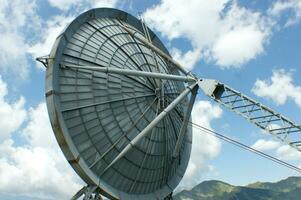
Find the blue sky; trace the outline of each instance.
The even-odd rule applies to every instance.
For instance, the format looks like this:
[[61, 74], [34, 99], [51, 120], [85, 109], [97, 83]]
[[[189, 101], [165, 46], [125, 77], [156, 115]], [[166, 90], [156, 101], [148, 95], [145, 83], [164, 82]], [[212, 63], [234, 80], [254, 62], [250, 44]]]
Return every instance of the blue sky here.
[[[200, 77], [217, 79], [289, 117], [294, 121], [301, 124], [301, 15], [301, 0], [274, 1], [270, 0], [264, 1], [258, 0], [248, 1], [214, 0], [210, 1], [202, 0], [166, 0], [158, 1], [136, 0], [73, 0], [51, 0], [45, 1], [31, 0], [0, 0], [0, 169], [0, 199], [68, 199], [83, 183], [65, 160], [54, 138], [48, 119], [44, 96], [44, 84], [45, 70], [43, 66], [35, 61], [35, 57], [48, 54], [56, 37], [65, 26], [82, 12], [95, 7], [114, 7], [130, 13], [135, 16], [141, 13], [147, 24], [158, 35], [177, 61]], [[217, 179], [236, 185], [244, 185], [258, 181], [275, 181], [300, 174], [214, 138], [198, 131], [194, 131], [194, 145], [188, 170], [178, 189], [188, 188], [204, 180]], [[194, 121], [263, 151], [301, 167], [301, 154], [279, 143], [248, 122], [211, 101], [200, 92], [193, 113]]]

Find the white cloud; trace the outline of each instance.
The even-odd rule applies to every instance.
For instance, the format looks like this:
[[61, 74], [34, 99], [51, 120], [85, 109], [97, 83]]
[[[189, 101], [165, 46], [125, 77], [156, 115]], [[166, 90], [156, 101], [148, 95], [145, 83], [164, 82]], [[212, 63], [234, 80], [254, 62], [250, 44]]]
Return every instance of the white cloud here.
[[28, 61], [26, 57], [26, 48], [27, 44], [25, 34], [31, 31], [31, 35], [34, 35], [34, 31], [39, 27], [39, 18], [36, 14], [36, 2], [29, 0], [16, 0], [12, 1], [6, 0], [0, 0], [0, 61], [0, 70], [5, 73], [12, 72], [19, 77], [26, 78], [29, 72], [28, 65]]
[[234, 67], [238, 67], [247, 62], [251, 59], [262, 53], [264, 49], [263, 44], [264, 44], [265, 34], [264, 34], [254, 26], [248, 26], [246, 27], [240, 27], [230, 31], [219, 38], [214, 45], [212, 49], [212, 57], [216, 60], [217, 64], [224, 68]]
[[49, 4], [53, 7], [55, 7], [62, 10], [67, 10], [71, 7], [77, 4], [79, 4], [83, 1], [81, 0], [48, 0]]
[[[179, 189], [186, 188], [193, 186], [201, 181], [202, 177], [205, 172], [212, 171], [212, 166], [208, 165], [207, 161], [214, 158], [219, 154], [221, 147], [221, 142], [216, 138], [203, 132], [198, 129], [193, 128], [193, 142], [191, 156], [189, 164], [183, 179], [178, 187]], [[199, 101], [195, 103], [192, 113], [192, 121], [195, 123], [211, 129], [211, 125], [210, 124], [212, 120], [216, 119], [221, 117], [222, 111], [220, 107], [212, 105], [209, 101]]]
[[[210, 1], [202, 0], [193, 0], [188, 3], [184, 0], [163, 0], [161, 3], [148, 9], [143, 15], [148, 24], [153, 28], [160, 32], [170, 40], [177, 38], [187, 38], [191, 43], [193, 50], [188, 51], [188, 53], [199, 51], [193, 54], [193, 64], [202, 57], [207, 61], [213, 61], [222, 68], [231, 67], [239, 67], [263, 52], [264, 48], [264, 44], [268, 41], [270, 34], [270, 28], [272, 24], [264, 17], [259, 13], [238, 6], [237, 3], [229, 0], [214, 0]], [[188, 57], [185, 53], [180, 53], [177, 59], [185, 63]]]
[[282, 145], [278, 142], [273, 140], [268, 140], [260, 139], [256, 141], [251, 147], [259, 151], [267, 151], [274, 150], [281, 146]]
[[171, 54], [174, 60], [175, 59], [180, 64], [188, 70], [192, 70], [194, 66], [200, 58], [201, 54], [201, 52], [197, 49], [190, 50], [184, 53], [180, 50], [176, 48], [174, 48], [171, 50]]
[[61, 169], [58, 163], [66, 161], [60, 159], [59, 155], [44, 148], [38, 147], [29, 147], [31, 148], [21, 147], [16, 148], [11, 146], [13, 152], [0, 159], [0, 188], [3, 193], [17, 193], [20, 195], [38, 197], [42, 199], [69, 199], [81, 186], [75, 182], [74, 173], [70, 169], [66, 170]]
[[301, 86], [294, 85], [293, 82], [292, 73], [282, 69], [280, 70], [276, 70], [274, 71], [270, 80], [256, 80], [256, 81], [252, 89], [252, 92], [258, 96], [262, 97], [267, 98], [275, 102], [276, 104], [281, 105], [285, 103], [288, 99], [292, 99], [300, 108], [301, 106]]
[[301, 158], [301, 152], [300, 152], [297, 150], [293, 148], [288, 145], [284, 145], [280, 147], [279, 147], [276, 152], [276, 154], [280, 159], [285, 160], [300, 160]]
[[[49, 55], [52, 47], [57, 37], [67, 26], [71, 21], [75, 19], [77, 14], [79, 14], [88, 9], [92, 7], [113, 7], [117, 5], [118, 0], [93, 0], [95, 1], [79, 0], [74, 1], [72, 0], [49, 0], [50, 5], [58, 8], [63, 10], [67, 10], [72, 8], [72, 6], [76, 6], [78, 9], [72, 10], [72, 14], [68, 15], [63, 14], [54, 16], [45, 22], [43, 26], [44, 26], [43, 31], [40, 31], [40, 36], [39, 40], [35, 42], [27, 48], [27, 52], [31, 54], [34, 59], [38, 57]], [[44, 69], [44, 67], [41, 63], [37, 63], [37, 66], [42, 69]]]
[[[49, 55], [49, 54], [54, 43], [57, 37], [70, 22], [76, 17], [72, 16], [69, 16], [59, 15], [53, 17], [49, 20], [46, 22], [44, 30], [39, 41], [28, 47], [27, 51], [31, 54], [33, 58]], [[38, 66], [39, 67], [43, 69], [45, 69], [43, 65], [39, 63]]]
[[69, 9], [74, 7], [78, 8], [83, 7], [83, 8], [94, 7], [115, 7], [118, 1], [119, 0], [48, 0], [49, 4], [53, 7], [55, 7], [61, 10], [65, 10], [63, 11], [69, 10]]
[[26, 111], [24, 108], [25, 98], [21, 97], [15, 102], [11, 103], [5, 100], [5, 96], [6, 97], [8, 92], [6, 83], [2, 81], [1, 75], [0, 78], [0, 143], [6, 139], [9, 138], [10, 134], [18, 129], [25, 120], [26, 118]]
[[[148, 24], [155, 29], [163, 33], [162, 34], [170, 39], [178, 38], [183, 36], [201, 45], [211, 42], [214, 38], [216, 33], [216, 26], [220, 21], [219, 13], [224, 7], [227, 0], [221, 0], [223, 1], [215, 0], [211, 1], [197, 0], [191, 1], [188, 3], [183, 0], [164, 0], [159, 4], [157, 5], [146, 10], [146, 11], [143, 15]], [[209, 27], [209, 30], [204, 30]], [[201, 38], [202, 36], [202, 40], [198, 40]]]
[[117, 4], [119, 0], [93, 0], [92, 2], [92, 6], [95, 7], [116, 7]]
[[30, 119], [27, 124], [25, 128], [23, 129], [21, 134], [23, 135], [30, 145], [30, 146], [47, 148], [52, 150], [53, 149], [59, 148], [53, 134], [48, 117], [46, 105], [45, 103], [41, 103], [35, 108], [30, 108], [28, 114], [29, 112]]
[[26, 144], [21, 146], [16, 146], [14, 141], [11, 139], [6, 139], [4, 142], [0, 143], [0, 191], [4, 193], [13, 194], [17, 194], [21, 196], [29, 196], [41, 199], [68, 199], [81, 187], [79, 179], [64, 157], [57, 144], [49, 122], [45, 103], [41, 103], [35, 108], [31, 108], [29, 114], [29, 121], [25, 128], [20, 132], [25, 136]]
[[301, 158], [301, 152], [290, 146], [274, 140], [268, 139], [269, 140], [262, 139], [260, 139], [256, 141], [251, 147], [259, 151], [273, 151], [273, 154], [278, 158], [282, 160], [289, 161], [300, 160]]
[[293, 25], [301, 21], [301, 1], [299, 0], [287, 0], [285, 1], [279, 1], [275, 2], [271, 8], [269, 9], [269, 13], [271, 16], [278, 17], [278, 18], [282, 16], [283, 16], [284, 13], [288, 11], [292, 12], [291, 16], [290, 14], [289, 16], [285, 23], [285, 26], [288, 26]]

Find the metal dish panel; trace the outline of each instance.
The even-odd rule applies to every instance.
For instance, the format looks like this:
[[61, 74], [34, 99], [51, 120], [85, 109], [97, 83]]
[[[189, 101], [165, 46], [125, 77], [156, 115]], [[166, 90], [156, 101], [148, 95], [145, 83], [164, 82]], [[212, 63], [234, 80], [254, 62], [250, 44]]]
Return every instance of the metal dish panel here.
[[[176, 107], [177, 112], [170, 114], [160, 123], [126, 155], [104, 173], [104, 170], [130, 141], [149, 124], [156, 115], [155, 79], [103, 73], [85, 69], [71, 69], [63, 66], [74, 65], [92, 65], [105, 66], [146, 71], [156, 71], [158, 67], [163, 73], [179, 74], [175, 69], [170, 67], [160, 56], [156, 55], [158, 66], [154, 60], [153, 53], [142, 44], [136, 41], [117, 24], [121, 23], [143, 35], [141, 22], [134, 17], [122, 11], [106, 8], [89, 10], [75, 19], [58, 37], [51, 51], [46, 78], [46, 98], [49, 115], [56, 138], [66, 158], [70, 164], [86, 183], [92, 185], [98, 185], [104, 195], [110, 198], [121, 199], [160, 199], [172, 192], [183, 176], [188, 163], [191, 147], [191, 126], [188, 127], [186, 137], [182, 145], [180, 160], [171, 161], [171, 156], [182, 123], [183, 115], [187, 105], [187, 100]], [[176, 97], [173, 93], [179, 93], [184, 89], [184, 84], [172, 81], [166, 81], [164, 88], [168, 101], [172, 101]], [[153, 44], [168, 54], [167, 50], [151, 30], [150, 33]]]

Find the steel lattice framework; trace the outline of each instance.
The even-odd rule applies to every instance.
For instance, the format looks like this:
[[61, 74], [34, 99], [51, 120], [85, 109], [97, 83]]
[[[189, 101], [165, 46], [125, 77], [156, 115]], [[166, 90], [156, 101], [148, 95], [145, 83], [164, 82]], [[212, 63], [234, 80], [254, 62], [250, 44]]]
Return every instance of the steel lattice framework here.
[[286, 117], [268, 107], [237, 91], [224, 84], [220, 83], [215, 80], [204, 80], [201, 84], [206, 86], [211, 85], [214, 89], [209, 92], [204, 88], [205, 93], [214, 100], [227, 108], [243, 117], [258, 127], [266, 131], [274, 136], [278, 139], [287, 144], [291, 146], [301, 152], [301, 140], [300, 142], [301, 127]]

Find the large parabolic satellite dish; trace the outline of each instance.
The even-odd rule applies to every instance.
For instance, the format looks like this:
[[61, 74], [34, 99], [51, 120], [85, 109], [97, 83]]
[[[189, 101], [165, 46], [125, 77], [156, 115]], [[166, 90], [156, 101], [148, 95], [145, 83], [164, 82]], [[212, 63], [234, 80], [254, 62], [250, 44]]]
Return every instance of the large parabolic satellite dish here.
[[46, 82], [46, 98], [49, 115], [56, 138], [65, 156], [73, 168], [89, 186], [75, 195], [76, 198], [82, 194], [86, 194], [85, 199], [90, 199], [91, 195], [96, 200], [99, 193], [111, 199], [163, 199], [169, 196], [179, 183], [185, 173], [190, 155], [192, 140], [190, 114], [199, 88], [209, 97], [295, 149], [301, 152], [301, 142], [300, 137], [301, 127], [282, 115], [239, 92], [215, 80], [199, 78], [187, 71], [171, 58], [167, 50], [158, 38], [144, 23], [129, 14], [119, 10], [106, 8], [100, 8], [88, 11], [76, 18], [57, 38], [49, 56], [44, 63], [47, 67]]
[[[57, 38], [51, 52], [47, 70], [46, 87], [47, 105], [54, 133], [63, 152], [71, 165], [84, 181], [91, 185], [97, 185], [107, 197], [121, 199], [162, 199], [173, 191], [180, 181], [187, 167], [191, 149], [191, 125], [187, 128], [184, 141], [181, 147], [180, 156], [172, 160], [172, 155], [183, 120], [183, 114], [187, 106], [187, 98], [182, 101], [144, 137], [123, 157], [113, 165], [108, 167], [126, 146], [171, 102], [179, 95], [184, 88], [184, 83], [174, 80], [167, 80], [162, 83], [151, 77], [132, 76], [98, 71], [92, 68], [107, 68], [137, 70], [147, 72], [162, 72], [168, 74], [179, 74], [178, 69], [170, 66], [167, 62], [129, 34], [122, 26], [127, 28], [144, 37], [143, 25], [138, 19], [122, 11], [114, 9], [102, 8], [88, 11], [75, 19]], [[152, 44], [169, 56], [168, 52], [159, 39], [152, 31], [148, 31]], [[164, 91], [164, 100], [160, 97]], [[87, 68], [81, 66], [94, 66]]]

